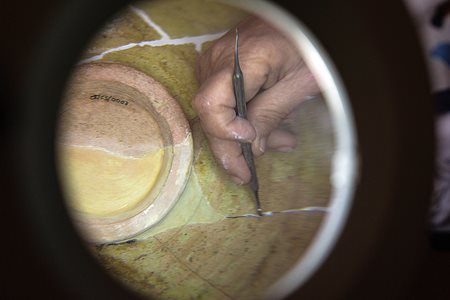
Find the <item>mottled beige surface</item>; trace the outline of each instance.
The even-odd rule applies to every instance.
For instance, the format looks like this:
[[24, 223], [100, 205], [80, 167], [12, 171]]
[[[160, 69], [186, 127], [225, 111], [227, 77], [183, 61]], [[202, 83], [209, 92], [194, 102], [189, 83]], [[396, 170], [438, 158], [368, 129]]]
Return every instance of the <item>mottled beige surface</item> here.
[[[231, 219], [226, 217], [254, 212], [254, 202], [247, 186], [235, 186], [215, 162], [191, 106], [191, 100], [198, 87], [194, 70], [198, 55], [194, 44], [136, 47], [107, 54], [101, 60], [118, 62], [137, 68], [162, 83], [181, 106], [190, 123], [194, 141], [194, 166], [186, 190], [172, 210], [161, 222], [129, 243], [91, 246], [92, 251], [109, 272], [137, 292], [163, 299], [259, 299], [260, 293], [270, 286], [297, 262], [310, 244], [322, 222], [325, 213], [317, 212], [282, 214], [259, 218], [252, 217]], [[260, 184], [260, 195], [263, 209], [267, 211], [328, 205], [330, 190], [329, 177], [330, 159], [333, 149], [333, 134], [325, 103], [319, 99], [303, 103], [299, 110], [299, 120], [297, 124], [298, 146], [294, 152], [288, 153], [269, 152], [256, 160]], [[135, 5], [142, 9], [172, 37], [214, 32], [229, 28], [246, 14], [231, 8], [218, 10], [219, 5], [203, 0], [186, 1], [164, 0]]]
[[138, 69], [144, 72], [164, 85], [175, 99], [177, 100], [182, 107], [188, 119], [192, 119], [196, 115], [191, 106], [191, 100], [198, 88], [198, 83], [195, 78], [195, 65], [198, 55], [193, 44], [184, 44], [182, 45], [170, 45], [162, 47], [152, 47], [150, 46], [136, 47], [117, 52], [110, 53], [104, 56], [103, 60], [122, 63]]
[[[172, 226], [173, 219], [179, 220], [180, 213], [170, 214], [161, 223], [163, 229], [149, 230], [144, 239], [128, 244], [94, 247], [95, 254], [113, 273], [130, 286], [142, 293], [164, 299], [259, 299], [258, 294], [273, 283], [299, 259], [309, 245], [322, 221], [323, 213], [300, 213], [282, 214], [260, 218], [245, 218], [229, 219], [222, 216], [254, 213], [254, 204], [247, 188], [235, 186], [217, 167], [204, 141], [194, 165], [201, 191], [197, 195], [204, 198], [203, 206], [195, 205], [180, 214], [186, 218]], [[256, 160], [261, 187], [261, 200], [264, 210], [279, 210], [312, 206], [327, 206], [329, 198], [329, 157], [332, 147], [332, 136], [327, 122], [319, 122], [318, 115], [327, 116], [323, 102], [319, 100], [303, 104], [300, 113], [299, 134], [299, 144], [296, 152], [284, 154], [271, 152]], [[203, 212], [209, 213], [205, 218]], [[164, 231], [165, 224], [168, 229]]]
[[[158, 149], [167, 144], [162, 135], [162, 127], [158, 123], [157, 116], [145, 107], [146, 96], [137, 90], [120, 82], [99, 80], [92, 81], [83, 79], [80, 75], [79, 81], [73, 83], [67, 92], [59, 118], [59, 143], [81, 146], [88, 146], [103, 149], [121, 155], [137, 157]], [[127, 106], [115, 101], [100, 99], [90, 99], [94, 96], [112, 97], [121, 101], [126, 101]]]

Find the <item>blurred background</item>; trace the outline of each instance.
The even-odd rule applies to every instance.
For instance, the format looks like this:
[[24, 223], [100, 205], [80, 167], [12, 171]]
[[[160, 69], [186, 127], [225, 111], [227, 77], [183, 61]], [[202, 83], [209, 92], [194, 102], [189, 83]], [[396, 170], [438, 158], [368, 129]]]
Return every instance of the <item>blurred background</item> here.
[[[66, 288], [47, 265], [40, 253], [35, 251], [36, 240], [31, 230], [33, 226], [22, 213], [18, 204], [20, 189], [17, 178], [18, 175], [13, 154], [16, 150], [14, 146], [15, 134], [13, 127], [14, 110], [26, 109], [21, 104], [18, 97], [22, 82], [33, 55], [33, 48], [45, 35], [47, 28], [54, 18], [58, 16], [60, 5], [59, 1], [45, 1], [45, 3], [28, 3], [25, 8], [21, 3], [9, 3], [0, 11], [1, 15], [0, 19], [2, 38], [2, 45], [0, 49], [2, 60], [0, 72], [0, 80], [2, 94], [0, 123], [2, 136], [1, 159], [2, 202], [4, 237], [2, 243], [2, 271], [7, 281], [2, 283], [2, 289], [6, 294], [6, 299], [22, 299], [44, 295], [48, 298], [67, 299], [71, 297]], [[450, 294], [450, 290], [446, 282], [446, 272], [450, 266], [450, 254], [445, 245], [445, 237], [436, 244], [429, 244], [429, 253], [426, 264], [422, 267], [420, 278], [418, 278], [414, 293], [417, 299], [444, 299]]]

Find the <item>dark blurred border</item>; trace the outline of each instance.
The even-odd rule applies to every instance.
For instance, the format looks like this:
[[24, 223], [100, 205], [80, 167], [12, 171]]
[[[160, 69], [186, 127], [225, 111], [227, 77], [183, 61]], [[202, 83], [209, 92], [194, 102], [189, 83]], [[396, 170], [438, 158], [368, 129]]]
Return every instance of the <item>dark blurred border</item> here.
[[[130, 294], [107, 276], [97, 276], [99, 270], [95, 262], [80, 245], [79, 241], [66, 217], [59, 192], [53, 188], [58, 184], [54, 172], [53, 150], [52, 145], [54, 130], [52, 121], [56, 113], [56, 103], [35, 103], [31, 106], [24, 106], [21, 96], [33, 97], [25, 87], [27, 83], [36, 90], [47, 84], [46, 64], [53, 59], [59, 63], [51, 66], [58, 76], [51, 76], [52, 85], [62, 87], [71, 65], [75, 63], [83, 41], [90, 35], [95, 24], [100, 24], [126, 1], [116, 0], [86, 1], [55, 1], [9, 2], [0, 9], [0, 17], [2, 45], [0, 49], [1, 59], [0, 78], [1, 98], [0, 119], [2, 146], [0, 150], [1, 167], [0, 171], [2, 214], [2, 277], [7, 279], [2, 281], [0, 295], [1, 299], [38, 299], [42, 296], [47, 299], [132, 299]], [[450, 292], [446, 279], [450, 264], [450, 255], [447, 251], [430, 250], [428, 263], [423, 269], [417, 285], [416, 299], [447, 299]], [[18, 141], [17, 137], [29, 118], [33, 120], [36, 116], [45, 121], [29, 132], [25, 141]], [[57, 99], [61, 89], [40, 91], [50, 99]], [[43, 46], [58, 40], [64, 41], [59, 49], [48, 49]], [[28, 169], [28, 177], [23, 179], [19, 166]], [[54, 237], [40, 233], [54, 231], [56, 225], [58, 234]], [[39, 205], [38, 200], [46, 201], [50, 204], [45, 210]], [[37, 192], [33, 201], [27, 201], [30, 191]], [[320, 8], [312, 4], [311, 8], [318, 16]], [[332, 26], [332, 18], [322, 20]], [[49, 184], [36, 186], [38, 180]], [[37, 132], [47, 132], [47, 135], [36, 135]], [[33, 160], [33, 157], [42, 157], [40, 161]], [[48, 253], [59, 253], [50, 258]], [[24, 159], [29, 152], [30, 160]], [[349, 19], [349, 25], [355, 20]], [[327, 11], [328, 16], [334, 11]]]
[[0, 51], [2, 61], [0, 70], [1, 88], [1, 156], [2, 242], [2, 278], [6, 278], [0, 290], [0, 299], [101, 299], [135, 299], [133, 295], [101, 270], [85, 248], [76, 234], [64, 207], [55, 172], [53, 146], [54, 122], [62, 89], [68, 74], [89, 38], [103, 22], [128, 2], [123, 0], [81, 1], [11, 1], [0, 9], [0, 17], [2, 45]]

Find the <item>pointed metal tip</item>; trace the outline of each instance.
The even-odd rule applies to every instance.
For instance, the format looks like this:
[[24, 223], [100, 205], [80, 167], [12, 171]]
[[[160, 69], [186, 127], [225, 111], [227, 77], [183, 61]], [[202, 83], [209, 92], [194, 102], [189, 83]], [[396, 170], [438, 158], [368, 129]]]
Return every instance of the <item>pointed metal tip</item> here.
[[235, 31], [235, 51], [236, 55], [238, 51], [238, 43], [239, 37], [238, 28], [236, 28]]

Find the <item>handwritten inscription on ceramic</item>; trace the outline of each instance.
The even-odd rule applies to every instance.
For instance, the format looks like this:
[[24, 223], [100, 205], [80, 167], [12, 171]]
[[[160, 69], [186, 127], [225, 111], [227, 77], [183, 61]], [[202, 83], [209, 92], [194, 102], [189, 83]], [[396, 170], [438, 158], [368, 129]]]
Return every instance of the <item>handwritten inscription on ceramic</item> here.
[[91, 95], [90, 98], [92, 100], [103, 100], [109, 102], [115, 102], [122, 105], [128, 105], [128, 101], [113, 97], [114, 96], [109, 95], [97, 94], [93, 94], [95, 95]]

